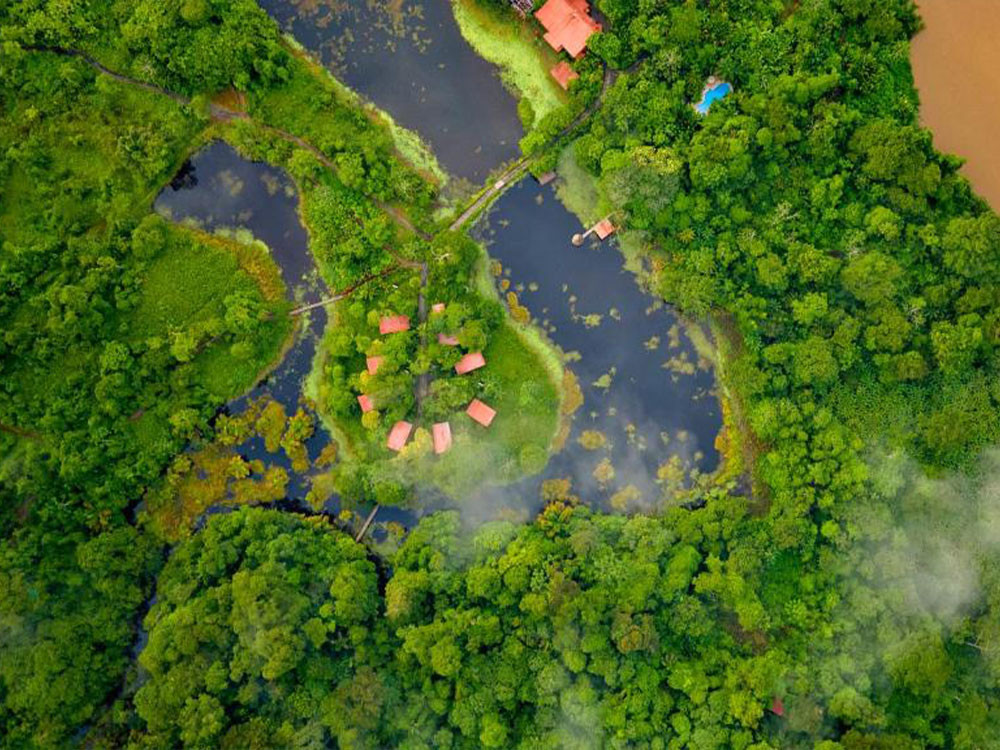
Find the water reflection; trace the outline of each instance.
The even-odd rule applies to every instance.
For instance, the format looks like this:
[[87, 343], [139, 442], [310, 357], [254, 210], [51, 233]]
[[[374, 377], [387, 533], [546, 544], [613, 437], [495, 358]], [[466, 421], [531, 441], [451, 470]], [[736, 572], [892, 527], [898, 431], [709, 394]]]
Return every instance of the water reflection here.
[[[552, 186], [542, 188], [529, 178], [502, 195], [476, 232], [505, 270], [500, 283], [511, 290], [570, 359], [569, 366], [579, 380], [584, 398], [565, 449], [551, 461], [543, 475], [504, 493], [516, 492], [531, 498], [543, 478], [571, 477], [576, 494], [613, 507], [641, 507], [653, 503], [665, 486], [682, 484], [684, 473], [713, 471], [719, 459], [713, 442], [722, 424], [713, 375], [694, 349], [672, 311], [639, 289], [634, 276], [623, 267], [623, 259], [613, 241], [574, 247], [570, 237], [581, 229], [578, 220], [558, 201]], [[490, 501], [503, 501], [493, 492]]]
[[[298, 216], [296, 191], [292, 182], [284, 172], [265, 164], [247, 161], [225, 143], [213, 142], [187, 162], [174, 180], [157, 198], [154, 208], [166, 217], [179, 221], [194, 221], [208, 230], [245, 229], [268, 245], [290, 292], [297, 301], [306, 302], [318, 300], [323, 290], [307, 244], [307, 236]], [[301, 324], [294, 343], [277, 367], [248, 393], [227, 405], [226, 412], [233, 414], [243, 413], [250, 401], [266, 397], [279, 402], [290, 416], [300, 407], [303, 383], [311, 368], [317, 342], [326, 322], [326, 311], [319, 307]], [[293, 497], [304, 497], [308, 489], [308, 475], [291, 471], [291, 462], [283, 452], [267, 452], [262, 437], [254, 437], [237, 448], [247, 460], [260, 459], [267, 464], [283, 466], [289, 474], [288, 494]], [[329, 438], [317, 419], [317, 430], [305, 444], [311, 461], [316, 458]]]
[[[421, 512], [458, 505], [469, 524], [507, 515], [527, 519], [542, 507], [539, 491], [543, 479], [572, 478], [574, 492], [590, 503], [615, 509], [652, 507], [667, 486], [679, 486], [695, 472], [712, 470], [719, 461], [713, 442], [721, 423], [712, 374], [705, 368], [670, 310], [639, 290], [613, 243], [573, 246], [570, 237], [580, 229], [578, 220], [561, 205], [552, 189], [526, 179], [503, 195], [474, 231], [506, 269], [499, 283], [515, 292], [549, 335], [569, 355], [584, 398], [564, 450], [554, 457], [541, 475], [504, 488], [487, 488], [471, 497], [449, 499], [430, 489], [420, 492]], [[293, 295], [304, 303], [318, 298], [323, 293], [298, 215], [295, 186], [281, 170], [242, 159], [230, 146], [217, 141], [196, 155], [155, 202], [158, 211], [176, 220], [194, 220], [208, 229], [243, 227], [268, 244]], [[290, 416], [302, 405], [302, 392], [327, 316], [323, 308], [314, 312], [277, 368], [248, 394], [228, 404], [227, 412], [238, 415], [261, 396], [276, 400]], [[284, 468], [288, 474], [287, 499], [281, 506], [291, 510], [308, 510], [303, 501], [318, 470], [313, 466], [330, 439], [317, 418], [315, 432], [305, 445], [311, 469], [296, 472], [284, 450], [268, 451], [263, 438], [256, 435], [236, 448], [246, 459]], [[385, 508], [378, 519], [412, 526], [417, 515], [404, 510]], [[336, 515], [341, 503], [335, 495], [325, 504], [325, 511]]]
[[523, 135], [514, 97], [503, 87], [496, 68], [477, 55], [462, 37], [447, 0], [369, 0], [365, 2], [334, 0], [259, 0], [262, 7], [307, 48], [318, 54], [339, 79], [389, 113], [398, 123], [419, 133], [429, 144], [446, 171], [479, 185], [495, 167], [519, 155], [518, 142]]

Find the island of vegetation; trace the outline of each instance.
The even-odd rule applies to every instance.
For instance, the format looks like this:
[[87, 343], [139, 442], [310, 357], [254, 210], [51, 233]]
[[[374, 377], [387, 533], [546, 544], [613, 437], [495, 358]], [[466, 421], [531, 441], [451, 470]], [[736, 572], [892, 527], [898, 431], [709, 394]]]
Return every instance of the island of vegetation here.
[[[1000, 748], [1000, 386], [1000, 221], [920, 126], [907, 51], [921, 21], [911, 0], [596, 0], [601, 27], [578, 60], [540, 45], [531, 2], [453, 0], [460, 28], [521, 98], [522, 156], [460, 205], [447, 202], [443, 172], [416, 140], [329, 75], [252, 0], [25, 0], [0, 6], [0, 709], [0, 748], [578, 748], [891, 750]], [[539, 474], [562, 441], [578, 395], [565, 365], [513, 294], [502, 304], [484, 249], [466, 234], [467, 222], [526, 172], [561, 174], [563, 199], [589, 223], [610, 216], [640, 281], [690, 319], [708, 322], [724, 411], [723, 467], [691, 484], [675, 483], [650, 513], [610, 514], [566, 479], [542, 483], [543, 510], [528, 522], [463, 523], [462, 504], [481, 488]], [[309, 304], [281, 273], [278, 250], [240, 232], [218, 233], [158, 216], [152, 202], [191, 156], [218, 139], [291, 176], [323, 298]], [[330, 315], [297, 411], [265, 399], [224, 410], [275, 368], [308, 323], [310, 305]], [[430, 490], [448, 495], [458, 509], [428, 514], [391, 544], [355, 540], [351, 504], [413, 507]], [[288, 498], [288, 471], [245, 458], [235, 447], [253, 439], [286, 453], [293, 470], [315, 464], [307, 497]], [[712, 77], [730, 87], [702, 113], [695, 109]], [[320, 421], [334, 439], [317, 459], [306, 448]], [[559, 61], [577, 74], [556, 90], [544, 73]], [[498, 414], [486, 428], [465, 413], [480, 400]], [[399, 422], [415, 426], [399, 452], [386, 445]], [[451, 449], [435, 452], [435, 424], [450, 424]], [[579, 440], [596, 451], [606, 437], [586, 430]], [[343, 513], [319, 512], [336, 493]]]

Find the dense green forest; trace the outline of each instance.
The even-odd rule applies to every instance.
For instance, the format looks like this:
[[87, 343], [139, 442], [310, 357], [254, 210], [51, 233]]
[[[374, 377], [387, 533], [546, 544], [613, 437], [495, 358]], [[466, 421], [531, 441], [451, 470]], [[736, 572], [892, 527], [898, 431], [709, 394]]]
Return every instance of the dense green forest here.
[[[536, 471], [557, 428], [560, 392], [524, 329], [485, 289], [482, 249], [440, 220], [438, 177], [406, 161], [380, 117], [297, 51], [252, 0], [24, 0], [0, 5], [0, 614], [0, 747], [693, 748], [856, 750], [1000, 747], [1000, 386], [1000, 222], [920, 127], [907, 52], [920, 21], [911, 0], [597, 0], [605, 20], [564, 106], [543, 116], [521, 144], [541, 171], [569, 154], [594, 180], [604, 206], [644, 250], [647, 282], [684, 313], [711, 319], [719, 349], [731, 460], [747, 470], [742, 489], [707, 482], [653, 516], [595, 513], [567, 482], [545, 484], [546, 509], [530, 523], [465, 527], [456, 512], [426, 516], [395, 551], [380, 557], [324, 518], [250, 507], [166, 526], [142, 509], [165, 498], [188, 447], [211, 446], [250, 426], [215, 416], [275, 361], [294, 330], [290, 296], [266, 247], [169, 223], [151, 211], [152, 200], [188, 156], [214, 137], [286, 170], [295, 180], [312, 253], [331, 292], [362, 284], [328, 328], [312, 394], [341, 451], [331, 481], [357, 500], [402, 503], [415, 481], [457, 493], [488, 476], [505, 480]], [[391, 422], [414, 413], [421, 375], [436, 374], [421, 409], [426, 420], [444, 419], [478, 394], [523, 417], [488, 437], [478, 463], [429, 462], [426, 433], [393, 462], [382, 447]], [[461, 352], [482, 350], [499, 365], [474, 382], [446, 375]], [[700, 117], [692, 106], [711, 74], [732, 83], [734, 91]], [[378, 338], [382, 314], [411, 315], [411, 332]], [[385, 406], [363, 421], [355, 396], [365, 391]], [[570, 141], [554, 137], [592, 106]], [[446, 310], [419, 321], [420, 297]], [[385, 358], [374, 379], [362, 373], [371, 355]], [[312, 428], [296, 414], [285, 437]], [[437, 344], [437, 334], [456, 335], [460, 349]]]

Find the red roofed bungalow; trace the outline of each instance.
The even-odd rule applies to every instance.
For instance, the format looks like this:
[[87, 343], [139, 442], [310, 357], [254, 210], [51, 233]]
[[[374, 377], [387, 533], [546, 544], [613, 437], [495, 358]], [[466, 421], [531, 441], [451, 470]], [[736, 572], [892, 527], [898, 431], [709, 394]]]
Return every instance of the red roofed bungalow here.
[[372, 375], [376, 374], [382, 361], [383, 361], [383, 357], [379, 356], [375, 356], [371, 357], [366, 357], [366, 364], [368, 373]]
[[433, 313], [440, 313], [444, 312], [446, 307], [444, 303], [436, 303], [432, 305], [431, 309]]
[[474, 420], [485, 427], [489, 427], [496, 415], [496, 411], [484, 403], [477, 399], [473, 399], [467, 408], [467, 414]]
[[535, 13], [535, 17], [546, 29], [545, 39], [555, 51], [564, 50], [575, 59], [581, 56], [585, 50], [587, 41], [592, 34], [602, 29], [600, 25], [589, 16], [589, 5], [587, 0], [548, 0], [543, 7]]
[[781, 697], [775, 696], [772, 703], [771, 710], [774, 714], [780, 717], [783, 717], [785, 713], [785, 709]]
[[438, 342], [443, 345], [450, 346], [456, 346], [460, 343], [456, 336], [439, 333], [438, 336]]
[[435, 423], [432, 428], [434, 450], [436, 454], [442, 454], [449, 450], [452, 444], [452, 435], [450, 425], [447, 421], [440, 423]]
[[469, 353], [462, 357], [455, 366], [456, 373], [463, 375], [483, 367], [487, 364], [481, 351], [473, 353]]
[[550, 70], [550, 74], [555, 80], [564, 90], [568, 90], [570, 82], [579, 78], [579, 74], [575, 71], [567, 61], [563, 60]]
[[616, 231], [616, 228], [609, 219], [603, 219], [594, 226], [594, 231], [601, 240], [605, 239]]
[[403, 315], [389, 316], [381, 318], [379, 327], [381, 334], [389, 334], [407, 331], [409, 328], [410, 322], [408, 317]]
[[357, 397], [358, 402], [363, 413], [368, 413], [374, 409], [374, 405], [372, 400], [369, 395], [362, 394]]
[[400, 451], [405, 445], [412, 430], [412, 424], [404, 421], [398, 421], [390, 431], [387, 442], [387, 447], [394, 451]]

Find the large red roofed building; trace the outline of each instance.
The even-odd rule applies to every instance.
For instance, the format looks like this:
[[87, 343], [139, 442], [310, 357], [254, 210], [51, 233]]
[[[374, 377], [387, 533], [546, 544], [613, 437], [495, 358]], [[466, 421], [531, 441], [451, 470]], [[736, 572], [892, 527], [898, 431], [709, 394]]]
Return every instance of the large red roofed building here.
[[363, 413], [368, 413], [374, 409], [374, 405], [372, 400], [370, 396], [365, 394], [357, 396], [357, 400]]
[[382, 335], [407, 331], [409, 328], [410, 322], [408, 317], [403, 315], [389, 316], [381, 318], [379, 329]]
[[405, 421], [398, 421], [390, 431], [387, 442], [387, 447], [394, 451], [400, 451], [405, 445], [413, 428], [412, 424]]
[[580, 57], [586, 49], [586, 44], [590, 36], [601, 29], [601, 25], [589, 16], [589, 3], [585, 0], [549, 0], [535, 13], [535, 17], [546, 29], [545, 39], [555, 51], [565, 50], [574, 59]]
[[466, 374], [473, 371], [484, 367], [486, 364], [485, 358], [481, 352], [475, 352], [464, 355], [455, 366], [455, 371], [460, 375]]
[[452, 444], [452, 434], [449, 422], [442, 422], [433, 424], [432, 431], [434, 450], [436, 454], [442, 454], [448, 451]]
[[467, 414], [474, 420], [485, 427], [489, 427], [496, 415], [496, 411], [484, 403], [477, 399], [473, 399], [467, 408]]

